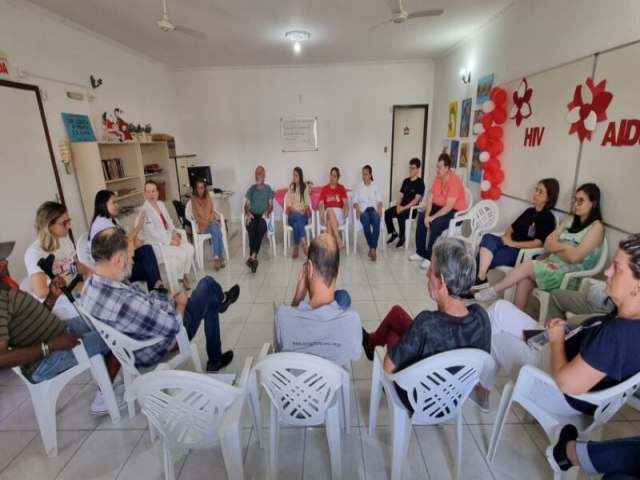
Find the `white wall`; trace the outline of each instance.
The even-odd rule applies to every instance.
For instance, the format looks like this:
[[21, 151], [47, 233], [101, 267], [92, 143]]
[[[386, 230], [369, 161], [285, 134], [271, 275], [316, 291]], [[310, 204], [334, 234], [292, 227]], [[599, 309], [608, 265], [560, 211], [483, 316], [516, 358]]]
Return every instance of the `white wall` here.
[[[474, 97], [474, 106], [478, 78], [488, 73], [495, 73], [494, 85], [505, 83], [591, 54], [640, 39], [640, 2], [633, 0], [610, 0], [605, 2], [598, 0], [522, 0], [514, 4], [495, 19], [449, 52], [435, 60], [434, 113], [431, 134], [431, 159], [432, 165], [438, 154], [442, 139], [446, 138], [446, 125], [449, 102], [467, 97]], [[500, 228], [511, 222], [526, 205], [522, 202], [504, 197], [499, 201], [501, 212]], [[472, 84], [465, 85], [460, 81], [459, 72], [461, 68], [470, 68], [472, 72]], [[609, 242], [616, 242], [623, 235], [608, 229]], [[469, 183], [475, 189], [474, 196], [479, 199], [479, 184]], [[606, 202], [606, 191], [602, 195]]]
[[[253, 180], [254, 168], [259, 162], [267, 168], [267, 181], [276, 189], [290, 183], [292, 168], [297, 165], [303, 169], [306, 178], [318, 185], [327, 183], [330, 166], [338, 166], [342, 172], [341, 181], [348, 186], [355, 186], [360, 179], [360, 168], [368, 163], [373, 167], [374, 177], [386, 197], [388, 193], [392, 128], [392, 105], [431, 104], [433, 97], [433, 63], [425, 62], [296, 67], [179, 70], [173, 72], [183, 135], [177, 149], [183, 153], [197, 153], [200, 164], [212, 166], [214, 186], [238, 192], [232, 202], [232, 218], [239, 218], [241, 198]], [[281, 116], [318, 116], [319, 152], [282, 153], [280, 138], [280, 120]]]
[[[172, 133], [179, 139], [178, 122], [173, 114], [174, 106], [173, 86], [168, 73], [164, 66], [153, 62], [116, 43], [92, 33], [51, 14], [22, 0], [0, 0], [0, 49], [8, 54], [15, 80], [38, 85], [46, 90], [48, 99], [43, 102], [66, 202], [74, 222], [74, 232], [76, 237], [86, 230], [86, 226], [75, 174], [66, 174], [61, 163], [57, 145], [59, 141], [67, 139], [60, 113], [69, 112], [89, 114], [94, 120], [95, 134], [100, 135], [100, 116], [104, 110], [112, 111], [116, 106], [125, 110], [127, 120], [137, 123], [152, 124], [154, 131]], [[96, 98], [93, 103], [71, 100], [66, 97], [66, 89], [84, 92], [81, 88], [32, 77], [20, 79], [15, 75], [19, 67], [38, 75], [88, 86], [90, 74], [103, 79], [103, 85], [95, 91]], [[16, 192], [2, 192], [2, 198], [15, 198], [24, 193], [24, 185], [16, 185]], [[25, 228], [31, 229], [36, 212], [25, 212]], [[0, 123], [11, 122], [11, 112], [3, 112]], [[3, 209], [11, 204], [3, 201]]]

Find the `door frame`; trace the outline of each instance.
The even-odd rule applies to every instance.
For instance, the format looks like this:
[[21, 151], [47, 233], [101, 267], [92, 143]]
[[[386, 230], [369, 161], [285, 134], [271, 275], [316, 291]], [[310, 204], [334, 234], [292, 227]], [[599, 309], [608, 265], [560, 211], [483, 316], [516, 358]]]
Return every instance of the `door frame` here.
[[394, 105], [392, 112], [391, 153], [390, 161], [389, 194], [389, 202], [393, 201], [394, 197], [393, 187], [393, 166], [394, 144], [395, 118], [396, 110], [421, 108], [424, 109], [423, 140], [423, 145], [421, 155], [421, 169], [420, 176], [424, 181], [424, 175], [426, 159], [426, 150], [427, 138], [428, 120], [429, 104], [410, 104], [408, 105]]

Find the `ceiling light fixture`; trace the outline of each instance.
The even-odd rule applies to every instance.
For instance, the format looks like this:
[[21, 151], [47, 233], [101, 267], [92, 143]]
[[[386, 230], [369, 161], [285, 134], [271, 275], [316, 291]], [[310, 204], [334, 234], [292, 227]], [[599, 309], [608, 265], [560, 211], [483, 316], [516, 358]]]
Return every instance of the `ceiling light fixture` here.
[[470, 83], [471, 79], [471, 74], [470, 70], [468, 71], [464, 68], [460, 70], [460, 74], [462, 82], [465, 84], [466, 84]]
[[308, 31], [300, 30], [293, 30], [285, 32], [285, 38], [289, 40], [294, 42], [293, 48], [295, 53], [299, 53], [301, 50], [301, 42], [306, 41], [310, 39], [311, 35]]

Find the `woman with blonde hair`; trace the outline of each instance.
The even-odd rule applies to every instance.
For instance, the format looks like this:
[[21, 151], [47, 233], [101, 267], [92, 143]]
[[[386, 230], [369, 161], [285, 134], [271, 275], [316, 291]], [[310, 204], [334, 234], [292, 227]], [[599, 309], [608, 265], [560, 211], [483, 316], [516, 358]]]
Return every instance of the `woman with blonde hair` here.
[[[53, 254], [54, 260], [52, 269], [54, 274], [62, 276], [67, 284], [73, 280], [78, 273], [89, 274], [90, 270], [78, 261], [75, 247], [68, 235], [71, 228], [71, 220], [65, 206], [56, 202], [49, 201], [44, 203], [38, 208], [34, 225], [38, 237], [29, 247], [25, 253], [24, 259], [33, 294], [41, 300], [46, 300], [49, 293], [48, 285], [50, 280], [45, 273], [38, 265], [39, 260]], [[82, 281], [73, 290], [79, 292], [82, 288]]]

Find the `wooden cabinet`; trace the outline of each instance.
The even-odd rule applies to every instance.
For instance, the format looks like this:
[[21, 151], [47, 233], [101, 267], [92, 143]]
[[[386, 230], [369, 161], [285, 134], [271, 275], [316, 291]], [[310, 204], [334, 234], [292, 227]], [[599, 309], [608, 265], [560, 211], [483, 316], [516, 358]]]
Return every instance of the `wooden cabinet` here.
[[[90, 142], [72, 143], [71, 147], [86, 220], [89, 227], [94, 211], [94, 201], [96, 193], [100, 190], [107, 189], [115, 192], [126, 217], [126, 212], [130, 213], [144, 202], [144, 184], [147, 178], [164, 185], [165, 197], [169, 201], [177, 197], [173, 190], [174, 176], [166, 142]], [[145, 173], [145, 166], [149, 172], [149, 165], [156, 165], [152, 173]], [[125, 217], [123, 224], [129, 223]]]

